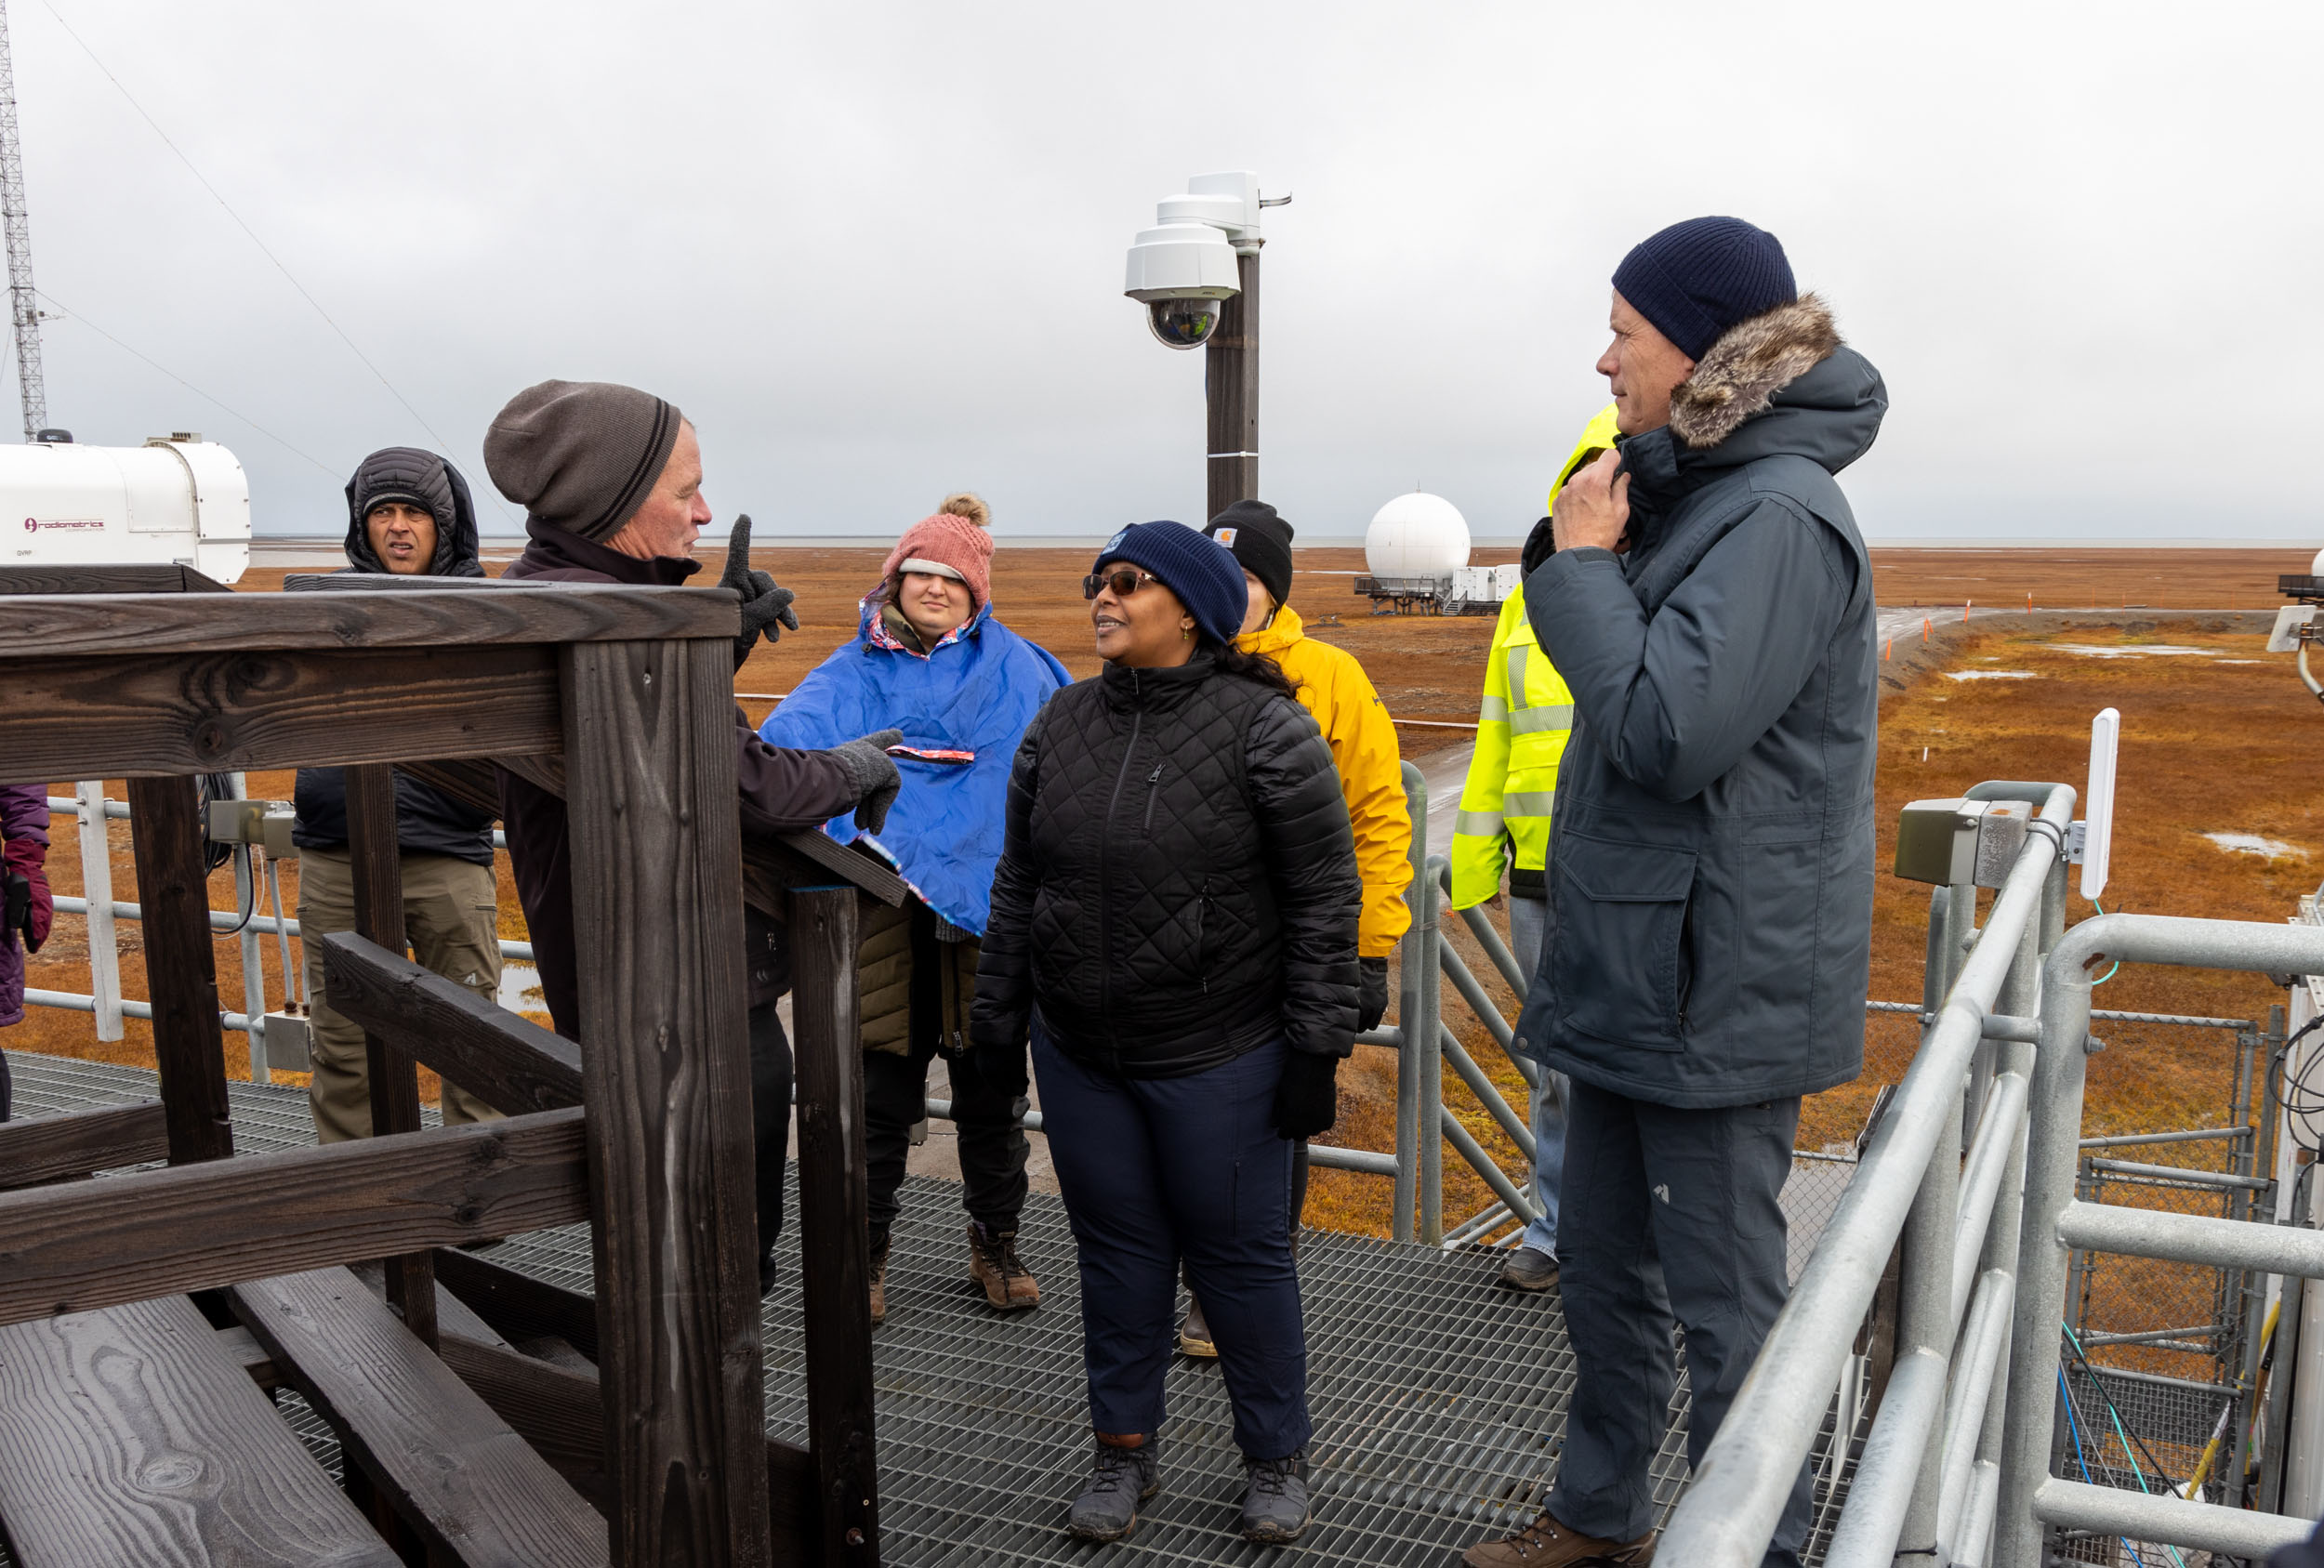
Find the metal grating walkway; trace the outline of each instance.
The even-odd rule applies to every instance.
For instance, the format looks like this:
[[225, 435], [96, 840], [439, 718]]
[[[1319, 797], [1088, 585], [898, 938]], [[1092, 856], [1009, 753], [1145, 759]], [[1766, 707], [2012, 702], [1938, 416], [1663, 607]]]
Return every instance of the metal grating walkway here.
[[[911, 1567], [1074, 1562], [1103, 1553], [1121, 1564], [1259, 1563], [1274, 1557], [1232, 1532], [1241, 1477], [1217, 1365], [1177, 1359], [1169, 1377], [1163, 1495], [1146, 1509], [1133, 1541], [1115, 1548], [1080, 1546], [1063, 1533], [1063, 1511], [1085, 1467], [1089, 1442], [1073, 1247], [1061, 1201], [1036, 1193], [1028, 1202], [1019, 1248], [1043, 1285], [1043, 1307], [1010, 1317], [991, 1312], [968, 1279], [957, 1186], [913, 1177], [893, 1242], [887, 1324], [875, 1335], [884, 1561]], [[1316, 1525], [1294, 1554], [1345, 1564], [1450, 1564], [1471, 1541], [1521, 1525], [1538, 1513], [1554, 1461], [1573, 1369], [1555, 1300], [1519, 1297], [1490, 1284], [1500, 1258], [1310, 1231], [1301, 1251], [1310, 1346]], [[154, 1076], [140, 1070], [11, 1053], [20, 1115], [152, 1095]], [[769, 1431], [803, 1443], [806, 1414], [795, 1227], [779, 1286], [765, 1306]], [[238, 1147], [250, 1152], [305, 1143], [312, 1137], [301, 1090], [230, 1085]], [[572, 1288], [590, 1289], [590, 1252], [585, 1229], [573, 1227], [510, 1239], [488, 1256]], [[1657, 1499], [1667, 1512], [1684, 1481], [1684, 1379], [1655, 1471]], [[1816, 1559], [1852, 1465], [1826, 1463], [1829, 1435], [1819, 1444]], [[337, 1446], [308, 1411], [285, 1408], [285, 1415], [334, 1466]]]

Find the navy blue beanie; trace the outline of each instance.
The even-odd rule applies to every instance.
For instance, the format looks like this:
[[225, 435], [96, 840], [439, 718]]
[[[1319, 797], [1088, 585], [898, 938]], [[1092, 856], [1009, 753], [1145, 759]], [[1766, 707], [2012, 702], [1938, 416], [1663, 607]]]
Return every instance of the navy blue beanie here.
[[1171, 520], [1133, 524], [1116, 533], [1100, 551], [1092, 570], [1114, 561], [1143, 568], [1174, 594], [1192, 615], [1202, 637], [1221, 644], [1230, 644], [1238, 634], [1248, 608], [1248, 594], [1242, 568], [1232, 552], [1198, 531]]
[[1780, 242], [1772, 234], [1738, 218], [1707, 216], [1671, 225], [1631, 248], [1615, 272], [1612, 284], [1621, 296], [1690, 359], [1700, 360], [1722, 335], [1739, 323], [1795, 299], [1799, 292]]

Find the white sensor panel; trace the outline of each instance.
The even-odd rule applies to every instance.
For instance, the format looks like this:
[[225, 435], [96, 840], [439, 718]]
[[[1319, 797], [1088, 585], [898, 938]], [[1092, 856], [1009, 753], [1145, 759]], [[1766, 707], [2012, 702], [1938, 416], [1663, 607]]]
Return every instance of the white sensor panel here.
[[2095, 901], [2104, 890], [2107, 881], [2119, 726], [2119, 711], [2108, 706], [2093, 717], [2086, 800], [2086, 827], [2080, 890], [2085, 899]]

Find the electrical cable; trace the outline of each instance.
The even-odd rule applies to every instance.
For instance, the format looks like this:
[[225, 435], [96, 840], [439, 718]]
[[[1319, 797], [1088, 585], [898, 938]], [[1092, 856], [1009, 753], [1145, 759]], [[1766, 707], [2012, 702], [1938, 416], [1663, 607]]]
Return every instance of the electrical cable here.
[[[45, 8], [219, 205], [299, 295], [441, 449], [449, 450], [452, 444], [438, 434], [407, 398], [398, 389], [231, 205], [48, 0], [42, 0]], [[514, 520], [513, 515], [489, 491], [485, 493], [503, 516]]]
[[[2085, 1484], [2095, 1485], [2086, 1458], [2075, 1405], [2066, 1376], [2065, 1368], [2061, 1365], [2057, 1371], [2062, 1403], [2066, 1413], [2076, 1460]], [[2143, 1568], [2146, 1568], [2146, 1559], [2126, 1537], [2118, 1536], [2124, 1548]]]
[[66, 319], [83, 325], [244, 424], [316, 467], [319, 470], [337, 481], [340, 476], [323, 462], [128, 344], [45, 290], [37, 288], [33, 291], [41, 297], [57, 306]]
[[[2102, 984], [2112, 979], [2120, 967], [2120, 960], [2118, 959], [2105, 976], [2092, 982], [2093, 988]], [[2092, 903], [2097, 913], [2103, 916], [2106, 912], [2100, 903], [2093, 898]]]
[[[2154, 1469], [2158, 1479], [2171, 1492], [2181, 1490], [2142, 1439], [2135, 1438], [2128, 1432], [2118, 1409], [2097, 1370], [2089, 1361], [2080, 1341], [2070, 1325], [2061, 1321], [2061, 1328], [2072, 1347], [2075, 1357], [2104, 1403], [2122, 1447], [2125, 1458], [2143, 1495], [2151, 1496], [2133, 1450], [2133, 1444]], [[2185, 1560], [2174, 1546], [2165, 1543], [2164, 1547], [2179, 1568], [2187, 1568]]]
[[[2282, 1076], [2283, 1089], [2280, 1098], [2280, 1109], [2293, 1123], [2293, 1140], [2296, 1146], [2316, 1153], [2320, 1150], [2299, 1140], [2299, 1125], [2324, 1119], [2324, 1090], [2307, 1081], [2324, 1062], [2324, 1050], [2312, 1051], [2294, 1074]], [[2271, 1056], [2270, 1077], [2280, 1076], [2295, 1045], [2324, 1023], [2324, 1013], [2317, 1014], [2288, 1036]]]

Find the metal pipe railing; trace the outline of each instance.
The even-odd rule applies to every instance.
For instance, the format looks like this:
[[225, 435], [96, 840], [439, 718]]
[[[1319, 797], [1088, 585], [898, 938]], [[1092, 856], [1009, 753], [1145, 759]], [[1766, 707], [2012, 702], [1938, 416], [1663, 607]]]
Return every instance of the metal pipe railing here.
[[[2071, 818], [2074, 793], [2053, 788], [1987, 916], [1986, 937], [1960, 955], [1957, 975], [1818, 1245], [1665, 1534], [1659, 1556], [1697, 1568], [1754, 1568], [1762, 1561], [1795, 1478], [1814, 1443], [1888, 1258], [1929, 1178], [1957, 1172], [1955, 1161], [1936, 1156], [1960, 1138], [1962, 1084], [1982, 1038], [1982, 1023], [2018, 961], [2023, 933], [2046, 912], [2049, 877]], [[1925, 1349], [1937, 1359], [1940, 1390], [1948, 1346], [1953, 1225], [1959, 1206], [1948, 1190], [1927, 1217], [1924, 1260], [1903, 1284], [1900, 1318], [1931, 1324], [1926, 1340], [1898, 1339], [1900, 1369]], [[1893, 1497], [1905, 1480], [1888, 1473], [1888, 1463], [1911, 1463], [1913, 1493], [1931, 1434], [1923, 1423], [1915, 1437], [1899, 1429], [1883, 1451], [1892, 1460], [1875, 1464], [1869, 1447], [1857, 1471], [1855, 1499], [1868, 1482]], [[1948, 910], [1943, 931], [1933, 931], [1930, 953], [1951, 973], [1961, 901], [1939, 897], [1932, 905]], [[1882, 1534], [1890, 1512], [1861, 1526], [1875, 1542]], [[1892, 1376], [1888, 1400], [1899, 1397]]]

